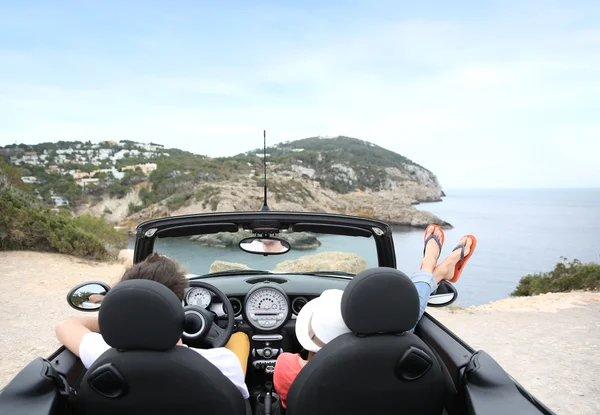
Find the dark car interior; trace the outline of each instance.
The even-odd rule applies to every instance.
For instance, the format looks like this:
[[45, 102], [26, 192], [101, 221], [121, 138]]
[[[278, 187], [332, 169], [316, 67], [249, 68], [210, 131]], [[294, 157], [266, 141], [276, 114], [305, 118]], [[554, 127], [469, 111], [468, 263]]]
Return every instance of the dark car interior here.
[[[549, 414], [553, 413], [509, 376], [495, 360], [484, 351], [476, 351], [427, 313], [419, 321], [413, 334], [408, 331], [417, 323], [419, 301], [414, 285], [397, 267], [390, 225], [378, 220], [331, 214], [266, 212], [193, 215], [152, 220], [139, 225], [136, 232], [134, 263], [140, 262], [154, 251], [156, 238], [246, 230], [266, 238], [275, 236], [284, 229], [371, 238], [376, 247], [378, 263], [354, 277], [340, 272], [320, 273], [302, 272], [282, 274], [249, 270], [237, 270], [190, 277], [183, 304], [165, 287], [151, 281], [126, 281], [109, 290], [100, 310], [99, 321], [103, 336], [112, 349], [106, 352], [86, 371], [78, 358], [63, 347], [47, 358], [37, 358], [24, 368], [0, 393], [0, 414], [27, 414], [173, 413], [182, 414], [366, 414]], [[343, 290], [342, 315], [351, 333], [342, 335], [325, 345], [304, 368], [293, 383], [284, 409], [273, 386], [273, 374], [277, 357], [285, 351], [307, 356], [295, 336], [295, 318], [306, 303], [332, 287]], [[210, 348], [225, 346], [232, 333], [245, 332], [251, 341], [246, 380], [250, 398], [246, 401], [231, 382], [202, 356], [184, 347], [173, 347], [180, 337], [189, 347]]]

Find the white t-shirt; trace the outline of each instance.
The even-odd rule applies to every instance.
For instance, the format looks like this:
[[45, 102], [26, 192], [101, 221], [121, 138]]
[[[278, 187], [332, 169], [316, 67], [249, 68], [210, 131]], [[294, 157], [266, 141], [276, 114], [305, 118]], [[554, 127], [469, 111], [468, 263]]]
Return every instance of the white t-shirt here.
[[[244, 380], [244, 376], [240, 362], [234, 353], [230, 350], [223, 347], [211, 349], [202, 349], [188, 348], [197, 352], [220, 370], [238, 389], [242, 394], [245, 400], [249, 398], [249, 392]], [[82, 362], [86, 369], [90, 367], [94, 362], [98, 358], [106, 351], [111, 348], [104, 340], [101, 334], [92, 332], [84, 335], [80, 344], [79, 353]]]

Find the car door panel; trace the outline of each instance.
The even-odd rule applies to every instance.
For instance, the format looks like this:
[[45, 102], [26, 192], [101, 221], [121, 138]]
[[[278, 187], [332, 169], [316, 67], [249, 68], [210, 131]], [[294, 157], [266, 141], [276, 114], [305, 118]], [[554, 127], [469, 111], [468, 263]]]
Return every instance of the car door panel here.
[[450, 374], [457, 390], [457, 395], [449, 405], [451, 413], [459, 407], [461, 413], [465, 412], [472, 415], [507, 414], [539, 415], [540, 414], [553, 415], [553, 412], [542, 404], [512, 379], [493, 358], [483, 351], [476, 352], [469, 346], [426, 312], [416, 328], [416, 334], [424, 340], [435, 352]]
[[48, 359], [56, 371], [65, 375], [68, 382], [71, 387], [76, 388], [79, 384], [80, 379], [85, 371], [85, 369], [81, 361], [78, 357], [63, 346], [52, 355]]
[[41, 415], [50, 415], [63, 413], [67, 402], [66, 395], [60, 392], [65, 389], [65, 385], [48, 360], [41, 358], [36, 358], [20, 371], [4, 389], [0, 393], [0, 414], [23, 415], [28, 415], [32, 414]]
[[525, 397], [511, 378], [491, 356], [484, 351], [478, 351], [472, 358], [465, 370], [465, 384], [468, 413], [475, 415], [483, 414], [490, 415], [514, 414], [519, 415], [528, 415], [551, 414], [547, 408], [538, 406], [536, 402], [532, 402]]
[[415, 333], [433, 349], [437, 353], [443, 364], [449, 372], [455, 385], [459, 386], [461, 377], [462, 370], [468, 363], [473, 353], [472, 349], [457, 338], [440, 323], [427, 313], [425, 313], [416, 328]]

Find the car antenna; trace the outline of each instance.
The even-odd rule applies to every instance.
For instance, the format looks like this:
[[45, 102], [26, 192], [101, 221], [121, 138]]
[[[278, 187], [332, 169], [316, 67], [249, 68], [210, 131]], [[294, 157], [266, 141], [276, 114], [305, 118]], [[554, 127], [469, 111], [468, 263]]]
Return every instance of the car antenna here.
[[263, 205], [260, 210], [263, 211], [270, 211], [267, 200], [267, 171], [266, 150], [266, 130], [263, 130], [263, 136], [264, 140], [263, 153], [264, 175], [264, 196]]

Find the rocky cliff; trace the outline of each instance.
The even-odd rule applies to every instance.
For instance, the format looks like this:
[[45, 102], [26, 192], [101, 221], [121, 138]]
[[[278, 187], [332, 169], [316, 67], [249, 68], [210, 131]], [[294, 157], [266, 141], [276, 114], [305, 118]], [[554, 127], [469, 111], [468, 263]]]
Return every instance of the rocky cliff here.
[[[435, 199], [437, 190], [413, 183], [407, 183], [394, 190], [373, 191], [369, 190], [342, 194], [322, 187], [318, 182], [304, 178], [294, 178], [271, 174], [269, 178], [270, 182], [269, 204], [272, 211], [296, 211], [327, 212], [363, 216], [383, 220], [391, 224], [418, 227], [424, 227], [431, 223], [435, 223], [445, 227], [451, 227], [448, 223], [428, 212], [417, 210], [414, 205], [420, 201]], [[201, 188], [181, 206], [174, 209], [169, 208], [169, 200], [154, 204], [122, 220], [127, 224], [133, 226], [143, 220], [165, 216], [220, 211], [254, 211], [259, 209], [262, 203], [262, 191], [261, 184], [252, 178], [241, 178], [237, 181], [210, 184], [210, 189]]]
[[[395, 225], [424, 227], [431, 222], [448, 227], [448, 223], [430, 213], [418, 210], [413, 206], [418, 203], [440, 201], [443, 193], [435, 175], [427, 169], [398, 154], [365, 141], [346, 137], [327, 138], [311, 138], [283, 143], [267, 148], [267, 161], [269, 192], [269, 203], [271, 210], [329, 212], [363, 216], [380, 219]], [[84, 206], [80, 211], [105, 214], [110, 220], [131, 227], [144, 220], [163, 216], [218, 211], [255, 211], [262, 205], [263, 167], [262, 150], [258, 149], [227, 158], [203, 160], [206, 166], [192, 170], [167, 172], [170, 167], [158, 165], [158, 171], [151, 176], [142, 198], [132, 191], [122, 200], [122, 205], [130, 204], [130, 209], [116, 208], [119, 204], [105, 198], [100, 204]], [[166, 195], [161, 198], [151, 197], [156, 194]]]

